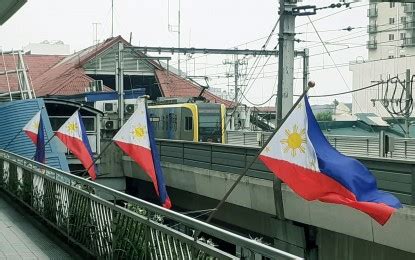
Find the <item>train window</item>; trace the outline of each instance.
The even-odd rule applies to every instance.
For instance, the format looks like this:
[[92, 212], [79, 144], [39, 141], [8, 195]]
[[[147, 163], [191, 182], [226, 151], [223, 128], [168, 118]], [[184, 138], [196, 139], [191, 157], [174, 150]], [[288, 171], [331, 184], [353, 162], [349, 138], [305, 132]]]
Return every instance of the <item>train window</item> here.
[[193, 128], [193, 118], [191, 117], [185, 117], [185, 130], [188, 131], [192, 130]]
[[158, 130], [159, 128], [159, 126], [160, 118], [154, 115], [155, 114], [150, 114], [150, 121], [152, 122], [153, 128]]

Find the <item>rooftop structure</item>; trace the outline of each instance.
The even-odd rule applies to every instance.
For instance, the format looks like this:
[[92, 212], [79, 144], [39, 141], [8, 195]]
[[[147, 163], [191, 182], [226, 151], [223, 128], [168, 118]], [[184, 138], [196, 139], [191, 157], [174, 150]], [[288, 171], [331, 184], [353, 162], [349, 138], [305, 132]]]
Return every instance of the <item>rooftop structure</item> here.
[[69, 55], [70, 53], [70, 46], [67, 44], [65, 44], [61, 41], [55, 41], [51, 42], [47, 41], [44, 41], [40, 43], [31, 43], [24, 47], [23, 49], [26, 54], [41, 55]]

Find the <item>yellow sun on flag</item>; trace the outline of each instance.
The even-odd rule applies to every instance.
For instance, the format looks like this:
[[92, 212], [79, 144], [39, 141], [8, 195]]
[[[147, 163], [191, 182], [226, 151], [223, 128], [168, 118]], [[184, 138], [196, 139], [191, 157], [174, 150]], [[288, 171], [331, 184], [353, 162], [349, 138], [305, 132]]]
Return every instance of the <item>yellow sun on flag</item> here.
[[140, 139], [144, 137], [145, 135], [145, 131], [146, 131], [145, 127], [140, 125], [141, 126], [138, 126], [134, 128], [132, 133], [135, 138]]
[[305, 128], [299, 130], [297, 125], [294, 125], [292, 131], [289, 130], [291, 129], [286, 129], [285, 131], [287, 138], [281, 140], [281, 144], [286, 145], [284, 149], [285, 154], [286, 153], [290, 151], [293, 157], [297, 155], [297, 151], [298, 149], [301, 153], [305, 153], [305, 146], [302, 145], [306, 143], [305, 132]]
[[67, 125], [67, 129], [69, 133], [74, 133], [78, 130], [78, 126], [76, 122], [71, 122]]
[[32, 126], [34, 130], [35, 129], [38, 129], [39, 127], [39, 122], [34, 122]]

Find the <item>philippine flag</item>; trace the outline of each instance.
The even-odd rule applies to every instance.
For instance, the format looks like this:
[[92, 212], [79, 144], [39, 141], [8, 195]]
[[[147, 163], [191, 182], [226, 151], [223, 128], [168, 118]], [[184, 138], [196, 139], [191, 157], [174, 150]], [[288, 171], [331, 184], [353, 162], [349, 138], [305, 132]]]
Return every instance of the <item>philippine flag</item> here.
[[146, 110], [144, 99], [140, 98], [138, 102], [138, 106], [136, 110], [113, 138], [116, 144], [140, 166], [152, 180], [155, 190], [160, 199], [162, 205], [166, 208], [171, 208], [171, 202], [166, 189], [164, 178], [154, 137], [153, 129]]
[[270, 170], [300, 196], [309, 201], [316, 200], [331, 203], [342, 204], [359, 210], [367, 214], [382, 225], [386, 223], [396, 209], [402, 207], [398, 199], [392, 195], [378, 190], [375, 177], [371, 173], [363, 164], [352, 158], [345, 156], [332, 147], [321, 131], [309, 105], [307, 97], [304, 97], [261, 153], [259, 157]]
[[34, 159], [39, 162], [44, 163], [45, 163], [45, 141], [44, 130], [43, 121], [41, 117], [41, 111], [39, 111], [23, 128], [23, 130], [28, 136], [36, 146], [36, 151]]
[[80, 160], [82, 164], [88, 172], [92, 180], [96, 180], [96, 167], [94, 163], [92, 151], [87, 137], [85, 128], [79, 110], [78, 110], [57, 130], [56, 135], [75, 156]]

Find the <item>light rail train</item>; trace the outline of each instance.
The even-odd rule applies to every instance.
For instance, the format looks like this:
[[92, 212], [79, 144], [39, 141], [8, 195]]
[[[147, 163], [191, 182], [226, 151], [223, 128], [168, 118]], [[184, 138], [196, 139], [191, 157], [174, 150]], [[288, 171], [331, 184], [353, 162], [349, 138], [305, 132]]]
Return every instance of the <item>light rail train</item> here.
[[224, 105], [220, 104], [199, 102], [189, 103], [158, 105], [149, 104], [148, 109], [151, 122], [152, 121], [156, 137], [157, 138], [179, 140], [185, 140], [197, 142], [206, 142], [225, 143], [225, 117], [226, 113]]

